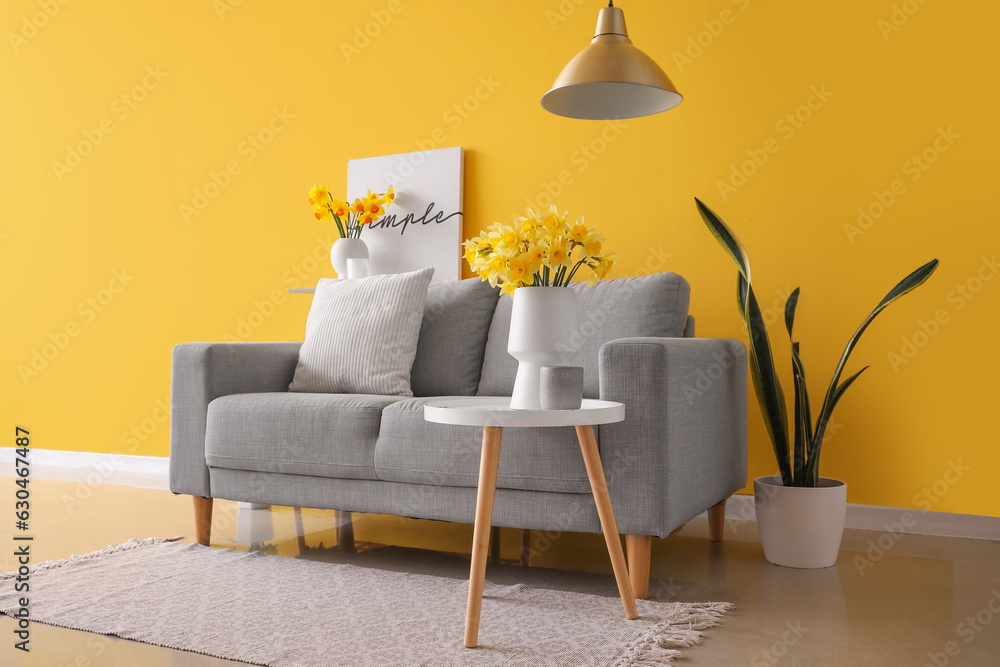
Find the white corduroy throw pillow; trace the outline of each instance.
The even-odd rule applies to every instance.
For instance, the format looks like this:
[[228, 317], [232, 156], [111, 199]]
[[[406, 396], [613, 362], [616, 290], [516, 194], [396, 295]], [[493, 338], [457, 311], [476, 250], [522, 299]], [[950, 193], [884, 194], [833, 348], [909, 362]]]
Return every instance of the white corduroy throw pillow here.
[[346, 393], [411, 396], [410, 373], [416, 353], [418, 340], [428, 289], [434, 270], [430, 267], [409, 273], [379, 275], [357, 280], [320, 279], [306, 323], [305, 337], [289, 392]]

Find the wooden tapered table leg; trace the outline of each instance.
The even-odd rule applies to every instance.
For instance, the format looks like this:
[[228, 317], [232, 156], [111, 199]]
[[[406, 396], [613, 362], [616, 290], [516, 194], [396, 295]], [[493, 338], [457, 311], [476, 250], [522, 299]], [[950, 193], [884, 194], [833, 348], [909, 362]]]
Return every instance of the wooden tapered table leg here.
[[638, 617], [637, 608], [621, 543], [594, 432], [592, 426], [575, 426], [577, 433], [601, 525], [605, 538], [614, 573], [627, 619], [634, 619]]
[[502, 434], [502, 427], [484, 426], [473, 540], [469, 590], [467, 604], [467, 612], [464, 639], [465, 647], [477, 647], [483, 591], [489, 544]]
[[[563, 411], [523, 410], [511, 408], [510, 399], [489, 397], [464, 397], [427, 402], [424, 408], [425, 421], [443, 424], [484, 427], [476, 507], [466, 622], [464, 639], [466, 647], [477, 647], [485, 575], [499, 463], [502, 427], [561, 427], [572, 426], [576, 428], [606, 542], [627, 619], [638, 618], [636, 605], [592, 425], [616, 423], [625, 420], [625, 406], [619, 402], [584, 399], [579, 409]], [[527, 544], [522, 543], [522, 562], [528, 560]]]

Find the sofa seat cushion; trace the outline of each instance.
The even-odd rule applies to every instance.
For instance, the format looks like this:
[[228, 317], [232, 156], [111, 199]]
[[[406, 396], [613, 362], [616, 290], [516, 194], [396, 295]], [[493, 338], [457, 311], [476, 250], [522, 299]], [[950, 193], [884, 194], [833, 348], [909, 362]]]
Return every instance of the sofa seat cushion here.
[[213, 400], [208, 407], [206, 435], [206, 462], [210, 467], [340, 478], [375, 479], [374, 454], [383, 408], [401, 399], [397, 396], [297, 393], [281, 392], [227, 395]]
[[[584, 398], [599, 398], [598, 354], [602, 345], [614, 339], [636, 337], [680, 337], [684, 333], [689, 306], [690, 288], [687, 282], [676, 273], [657, 273], [646, 276], [601, 280], [592, 288], [587, 283], [574, 281], [569, 286], [576, 290], [579, 318], [570, 343], [581, 353], [575, 364], [584, 367]], [[513, 299], [504, 297], [499, 300], [490, 326], [478, 394], [488, 396], [511, 396], [518, 363], [507, 351]]]
[[[441, 486], [477, 487], [482, 441], [482, 428], [477, 426], [457, 426], [426, 422], [423, 415], [424, 404], [437, 398], [407, 398], [387, 406], [382, 413], [382, 423], [375, 450], [375, 469], [379, 480]], [[503, 433], [497, 488], [566, 493], [590, 493], [590, 486], [575, 430], [571, 427], [553, 428], [506, 428]]]

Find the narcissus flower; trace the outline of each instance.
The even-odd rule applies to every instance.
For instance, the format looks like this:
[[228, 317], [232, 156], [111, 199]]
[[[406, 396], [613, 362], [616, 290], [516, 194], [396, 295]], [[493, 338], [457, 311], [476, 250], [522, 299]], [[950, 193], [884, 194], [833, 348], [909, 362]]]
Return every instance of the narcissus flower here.
[[569, 238], [576, 243], [583, 243], [589, 236], [589, 231], [585, 224], [582, 223], [582, 217], [569, 229]]
[[502, 272], [504, 272], [506, 268], [506, 262], [500, 256], [495, 256], [486, 263], [485, 268], [488, 272], [488, 280], [491, 286], [492, 287], [496, 287], [500, 280]]
[[477, 249], [473, 247], [466, 246], [463, 253], [466, 261], [471, 267], [474, 263], [476, 259], [477, 255]]
[[504, 282], [501, 286], [502, 293], [512, 296], [514, 291], [521, 286], [520, 284], [511, 282]]
[[568, 262], [570, 254], [570, 249], [567, 240], [563, 237], [558, 237], [552, 240], [549, 248], [548, 257], [550, 263], [556, 266], [563, 266]]
[[369, 190], [365, 197], [356, 199], [351, 203], [335, 199], [327, 186], [317, 184], [310, 189], [308, 199], [313, 209], [315, 219], [322, 221], [334, 221], [342, 238], [359, 238], [363, 226], [373, 224], [386, 213], [386, 207], [396, 196], [391, 187], [389, 188], [391, 195], [374, 193]]
[[332, 213], [338, 217], [345, 218], [350, 210], [349, 205], [345, 202], [334, 200], [331, 206]]
[[548, 249], [544, 243], [530, 244], [525, 254], [528, 262], [535, 267], [540, 266], [544, 263]]
[[464, 242], [464, 256], [472, 271], [493, 286], [500, 285], [504, 293], [511, 294], [520, 286], [543, 286], [564, 287], [577, 278], [578, 269], [588, 269], [579, 278], [587, 277], [592, 284], [609, 273], [614, 263], [614, 254], [603, 254], [604, 237], [594, 228], [588, 228], [582, 215], [572, 224], [568, 224], [569, 213], [560, 214], [553, 204], [544, 216], [538, 216], [529, 208], [526, 216], [513, 218], [512, 225], [494, 223], [478, 235]]
[[316, 205], [322, 204], [330, 200], [329, 190], [327, 186], [317, 184], [310, 189], [309, 196], [309, 202], [315, 206]]
[[508, 275], [510, 279], [510, 282], [523, 283], [530, 274], [529, 265], [527, 261], [522, 257], [516, 257], [508, 261]]
[[547, 231], [551, 233], [557, 231], [561, 225], [561, 221], [557, 215], [550, 213], [542, 220], [542, 225]]
[[488, 237], [491, 248], [509, 258], [518, 252], [520, 240], [513, 227], [496, 223], [489, 228]]
[[516, 221], [520, 222], [522, 235], [533, 235], [540, 228], [540, 224], [537, 218], [520, 218]]
[[599, 277], [602, 279], [609, 275], [613, 268], [615, 263], [616, 257], [612, 252], [601, 259], [598, 269]]

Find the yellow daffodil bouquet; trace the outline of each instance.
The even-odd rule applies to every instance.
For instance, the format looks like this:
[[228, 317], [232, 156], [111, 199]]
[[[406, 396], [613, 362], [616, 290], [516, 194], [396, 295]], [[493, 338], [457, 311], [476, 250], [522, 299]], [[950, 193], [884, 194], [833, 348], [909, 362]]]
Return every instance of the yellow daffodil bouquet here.
[[464, 242], [465, 256], [472, 270], [493, 286], [500, 284], [504, 293], [511, 294], [520, 286], [543, 286], [566, 287], [581, 268], [586, 267], [590, 272], [588, 284], [592, 286], [609, 274], [617, 257], [604, 249], [605, 238], [593, 227], [587, 227], [583, 215], [570, 225], [567, 212], [561, 215], [553, 204], [547, 215], [539, 216], [529, 209], [526, 216], [514, 219], [512, 226], [495, 223], [475, 237]]
[[368, 191], [366, 197], [356, 198], [352, 204], [334, 198], [326, 185], [315, 185], [310, 189], [308, 201], [312, 206], [315, 218], [320, 221], [335, 221], [341, 238], [359, 238], [363, 227], [377, 221], [385, 215], [386, 207], [394, 202], [395, 193], [391, 184], [386, 193], [381, 194]]

